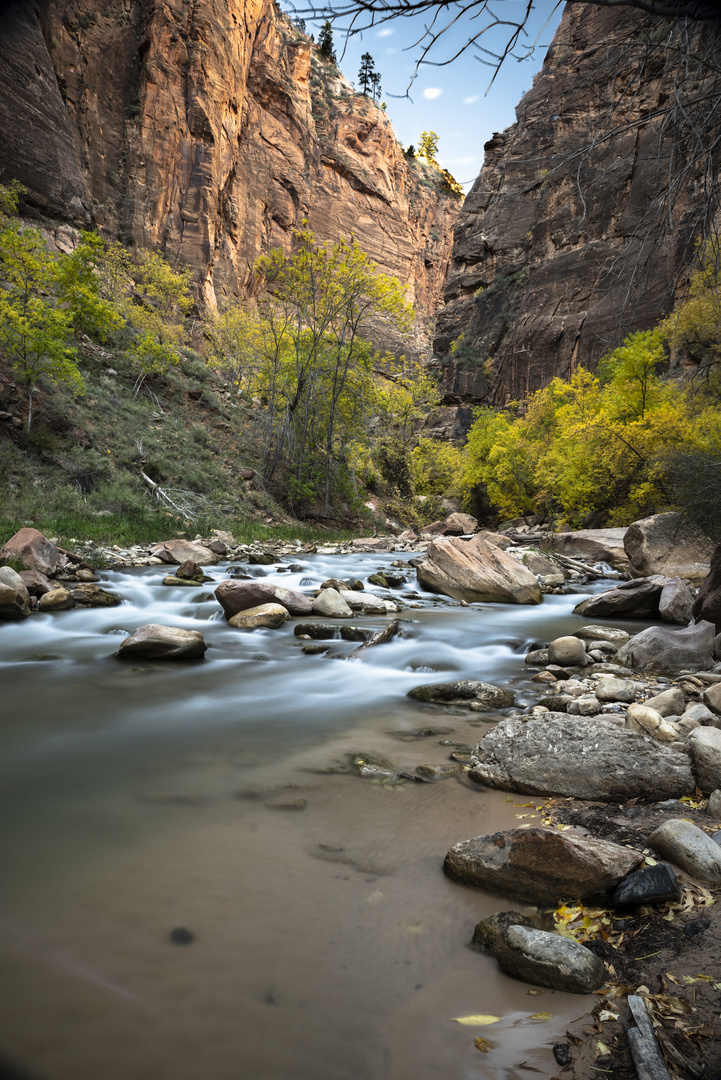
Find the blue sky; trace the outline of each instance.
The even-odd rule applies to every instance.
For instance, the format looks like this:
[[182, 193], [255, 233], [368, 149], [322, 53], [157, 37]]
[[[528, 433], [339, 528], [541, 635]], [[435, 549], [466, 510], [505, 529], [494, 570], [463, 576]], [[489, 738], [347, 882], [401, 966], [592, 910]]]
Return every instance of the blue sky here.
[[[537, 0], [525, 42], [530, 47], [538, 35], [538, 44], [531, 58], [520, 61], [512, 57], [507, 58], [492, 87], [488, 89], [494, 71], [477, 60], [478, 50], [470, 50], [447, 66], [422, 65], [409, 92], [412, 100], [404, 99], [420, 50], [411, 46], [423, 34], [424, 18], [403, 18], [375, 27], [345, 41], [344, 35], [335, 29], [334, 39], [341, 71], [356, 85], [361, 55], [370, 52], [381, 75], [382, 95], [397, 136], [406, 148], [411, 142], [417, 146], [421, 130], [434, 130], [439, 136], [438, 159], [468, 190], [483, 164], [483, 145], [495, 131], [501, 131], [515, 121], [515, 106], [531, 85], [534, 74], [540, 69], [548, 46], [560, 19], [563, 5], [551, 0]], [[470, 26], [480, 27], [484, 16], [473, 23], [459, 22], [436, 47], [430, 59], [441, 61], [452, 55], [468, 37]], [[498, 0], [490, 6], [500, 18], [518, 18], [526, 7], [525, 0]], [[498, 27], [484, 39], [485, 47], [497, 51], [508, 30]], [[317, 41], [319, 25], [307, 21], [307, 32], [314, 32]]]

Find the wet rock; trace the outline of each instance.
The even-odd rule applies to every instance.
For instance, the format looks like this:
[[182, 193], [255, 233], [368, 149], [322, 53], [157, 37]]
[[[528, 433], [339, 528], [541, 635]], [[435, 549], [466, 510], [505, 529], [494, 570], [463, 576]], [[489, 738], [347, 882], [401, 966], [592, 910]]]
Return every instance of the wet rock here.
[[580, 628], [579, 630], [575, 631], [575, 635], [585, 641], [594, 642], [609, 642], [617, 646], [625, 644], [630, 638], [630, 634], [622, 629], [593, 625], [589, 625]]
[[254, 565], [271, 565], [275, 563], [276, 559], [274, 555], [268, 552], [251, 552], [248, 557], [249, 564]]
[[703, 670], [713, 666], [714, 634], [714, 624], [704, 621], [676, 631], [660, 626], [652, 626], [638, 634], [619, 650], [616, 658], [618, 663], [640, 671], [661, 671], [670, 672]]
[[320, 589], [332, 588], [339, 592], [342, 590], [347, 590], [349, 587], [348, 582], [337, 578], [329, 578], [320, 585]]
[[453, 682], [423, 685], [410, 690], [406, 696], [422, 701], [449, 704], [466, 704], [475, 703], [490, 711], [513, 705], [514, 695], [511, 691], [481, 681], [462, 680]]
[[312, 610], [312, 603], [310, 598], [299, 592], [279, 585], [269, 586], [273, 589], [275, 601], [285, 607], [292, 616], [302, 616], [311, 614]]
[[339, 628], [337, 625], [311, 622], [312, 623], [299, 623], [294, 626], [294, 635], [300, 637], [309, 637], [313, 639], [320, 640], [335, 639], [339, 633]]
[[389, 583], [386, 577], [383, 573], [377, 572], [369, 575], [368, 580], [369, 583], [380, 588], [389, 588]]
[[712, 792], [709, 798], [707, 812], [715, 821], [721, 821], [721, 788], [718, 788]]
[[679, 716], [684, 712], [685, 704], [685, 698], [683, 692], [676, 687], [672, 687], [648, 699], [644, 702], [645, 706], [653, 709], [663, 717], [675, 715]]
[[697, 879], [714, 884], [721, 883], [721, 848], [704, 832], [691, 822], [679, 818], [667, 820], [647, 838], [649, 845], [664, 858], [669, 860]]
[[571, 1049], [569, 1043], [558, 1043], [553, 1046], [552, 1051], [556, 1061], [560, 1066], [570, 1065], [573, 1059]]
[[172, 587], [172, 586], [185, 587], [197, 587], [200, 583], [196, 580], [182, 578], [172, 575], [166, 575], [162, 581], [162, 585]]
[[280, 626], [290, 617], [286, 608], [280, 604], [272, 603], [266, 603], [238, 612], [227, 621], [229, 625], [238, 629], [252, 629], [267, 628], [274, 629]]
[[116, 595], [108, 592], [97, 585], [89, 583], [74, 585], [70, 590], [75, 606], [87, 608], [112, 607], [122, 605], [122, 599]]
[[[385, 627], [382, 628], [371, 635], [367, 635], [363, 643], [351, 653], [349, 659], [357, 657], [368, 649], [388, 643], [397, 636], [401, 635], [401, 625], [399, 620], [395, 619]], [[341, 635], [345, 637], [344, 628], [341, 631]]]
[[602, 960], [577, 941], [544, 931], [515, 925], [504, 929], [499, 936], [496, 946], [495, 954], [502, 968], [523, 981], [571, 993], [587, 994], [599, 989], [606, 980], [606, 969]]
[[603, 840], [548, 828], [533, 827], [529, 829], [515, 829], [477, 837], [456, 844], [446, 855], [444, 868], [449, 875], [461, 881], [494, 891], [502, 891], [533, 903], [554, 905], [565, 899], [588, 899], [601, 898], [644, 859], [642, 852]]
[[596, 685], [596, 695], [599, 701], [604, 702], [618, 702], [631, 703], [635, 702], [635, 687], [633, 681], [621, 679], [613, 676], [599, 678]]
[[139, 628], [121, 643], [117, 656], [122, 659], [166, 659], [170, 660], [181, 659], [196, 659], [204, 656], [207, 646], [200, 632], [156, 624], [148, 624]]
[[331, 646], [320, 644], [307, 644], [302, 647], [302, 652], [309, 655], [316, 655], [325, 654]]
[[679, 797], [694, 792], [695, 782], [688, 755], [655, 742], [652, 738], [625, 729], [604, 718], [584, 719], [557, 714], [548, 714], [543, 718], [501, 720], [476, 746], [472, 760], [471, 778], [485, 785], [532, 795], [557, 795], [621, 802], [637, 796], [659, 799]]
[[0, 559], [8, 560], [12, 558], [20, 560], [28, 570], [36, 570], [48, 577], [52, 577], [65, 562], [55, 544], [50, 541], [40, 532], [33, 528], [22, 528], [7, 541], [0, 550]]
[[279, 586], [251, 579], [242, 581], [236, 580], [227, 580], [220, 583], [215, 590], [215, 596], [221, 605], [228, 620], [238, 613], [260, 605], [272, 603], [280, 604], [293, 615], [309, 615], [313, 609], [310, 599], [304, 594]]
[[706, 795], [721, 787], [721, 730], [714, 727], [699, 727], [691, 732], [688, 737], [686, 745], [692, 760], [698, 786]]
[[[30, 615], [31, 611], [29, 602], [25, 600], [23, 595], [13, 586], [0, 582], [0, 620], [15, 621], [26, 618]], [[27, 595], [27, 590], [24, 588], [24, 594]]]
[[476, 926], [471, 941], [471, 946], [494, 954], [497, 941], [500, 934], [507, 926], [518, 925], [533, 928], [534, 924], [530, 918], [514, 911], [496, 912], [479, 922]]
[[632, 571], [640, 575], [663, 574], [669, 577], [679, 576], [700, 585], [708, 572], [713, 549], [713, 542], [691, 523], [685, 515], [674, 512], [653, 515], [633, 523], [626, 531], [624, 546], [631, 565]]
[[386, 615], [386, 607], [384, 601], [370, 592], [362, 592], [344, 589], [339, 594], [352, 611], [373, 615]]
[[533, 675], [531, 681], [548, 684], [552, 684], [556, 682], [556, 677], [551, 671], [544, 670]]
[[196, 578], [202, 581], [207, 579], [199, 565], [194, 561], [190, 559], [183, 562], [179, 567], [175, 575], [181, 579], [189, 579]]
[[694, 595], [687, 582], [678, 577], [668, 579], [663, 587], [659, 601], [659, 616], [665, 622], [687, 626], [691, 621]]
[[41, 596], [38, 603], [39, 610], [46, 612], [50, 612], [71, 609], [74, 605], [73, 595], [63, 587], [57, 587]]
[[711, 924], [710, 918], [706, 917], [702, 917], [686, 923], [683, 929], [684, 934], [687, 938], [691, 939], [703, 933], [708, 930]]
[[391, 778], [399, 772], [393, 762], [376, 752], [372, 751], [365, 751], [351, 755], [351, 768], [359, 775], [365, 778]]
[[665, 579], [661, 577], [635, 579], [621, 583], [608, 590], [591, 596], [580, 602], [573, 610], [575, 614], [593, 617], [615, 617], [650, 618], [658, 616], [658, 605]]
[[315, 598], [312, 603], [312, 612], [315, 614], [333, 618], [348, 618], [352, 616], [352, 610], [346, 602], [336, 590], [331, 588], [322, 590], [318, 597]]
[[549, 647], [549, 662], [563, 666], [584, 666], [587, 662], [586, 651], [582, 640], [575, 636], [565, 636], [553, 640]]
[[100, 579], [91, 569], [82, 567], [76, 570], [76, 574], [78, 581], [85, 583], [91, 583], [98, 582]]
[[212, 565], [218, 563], [218, 557], [213, 551], [201, 544], [181, 539], [172, 539], [155, 545], [151, 549], [154, 555], [166, 563], [179, 565], [191, 560], [199, 566]]
[[535, 649], [526, 654], [524, 661], [527, 664], [534, 666], [544, 666], [549, 663], [549, 649]]
[[521, 604], [539, 604], [542, 598], [540, 588], [534, 575], [518, 561], [477, 534], [469, 542], [453, 538], [433, 540], [428, 547], [427, 558], [417, 569], [418, 581], [424, 588], [468, 602], [499, 602]]
[[571, 695], [563, 694], [555, 694], [542, 697], [537, 703], [537, 707], [542, 707], [553, 712], [559, 712], [564, 713], [568, 710], [568, 705], [576, 700]]
[[635, 907], [644, 904], [653, 904], [680, 899], [681, 891], [674, 869], [666, 864], [658, 864], [654, 866], [643, 867], [633, 872], [618, 885], [613, 895], [612, 903], [615, 908], [620, 909]]
[[191, 931], [183, 927], [172, 929], [169, 935], [170, 939], [174, 944], [185, 945], [192, 943], [195, 939], [195, 935]]
[[463, 773], [463, 765], [459, 763], [443, 763], [438, 765], [424, 764], [418, 765], [415, 770], [415, 775], [422, 780], [428, 782], [435, 782], [444, 780]]

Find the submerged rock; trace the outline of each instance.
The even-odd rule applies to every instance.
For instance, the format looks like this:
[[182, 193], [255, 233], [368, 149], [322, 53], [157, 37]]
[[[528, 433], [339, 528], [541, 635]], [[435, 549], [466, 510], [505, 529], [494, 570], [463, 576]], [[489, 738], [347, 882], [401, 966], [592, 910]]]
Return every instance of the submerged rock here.
[[565, 899], [587, 899], [600, 898], [643, 861], [643, 854], [639, 851], [602, 840], [547, 828], [534, 827], [529, 829], [515, 829], [477, 837], [456, 844], [446, 855], [444, 868], [449, 875], [464, 882], [495, 891], [502, 891], [534, 903], [555, 905]]
[[696, 786], [688, 755], [660, 744], [648, 736], [618, 727], [612, 721], [598, 717], [587, 719], [551, 713], [528, 720], [513, 718], [503, 720], [478, 743], [472, 757], [471, 778], [485, 785], [532, 795], [558, 795], [620, 802], [638, 796], [656, 799], [673, 798], [692, 793]]
[[494, 953], [503, 969], [523, 981], [571, 993], [587, 994], [599, 989], [606, 980], [606, 969], [602, 960], [579, 942], [548, 932], [516, 925], [504, 929], [499, 936]]
[[524, 565], [478, 534], [469, 541], [452, 538], [435, 540], [429, 544], [427, 558], [417, 569], [418, 581], [425, 588], [468, 602], [496, 602], [520, 604], [538, 604], [542, 599], [540, 587], [535, 577]]
[[148, 624], [139, 628], [121, 643], [117, 655], [120, 659], [156, 659], [179, 660], [202, 658], [207, 650], [207, 646], [200, 632], [156, 624]]
[[480, 705], [487, 710], [499, 709], [513, 705], [514, 695], [511, 691], [484, 682], [468, 680], [460, 681], [423, 685], [410, 690], [406, 696], [422, 701], [437, 703], [468, 705], [472, 703]]

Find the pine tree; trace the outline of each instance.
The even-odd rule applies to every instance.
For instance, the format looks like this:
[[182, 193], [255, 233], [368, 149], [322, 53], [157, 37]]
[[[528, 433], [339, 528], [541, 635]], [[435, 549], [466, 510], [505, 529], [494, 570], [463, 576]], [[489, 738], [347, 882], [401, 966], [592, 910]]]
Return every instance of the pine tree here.
[[358, 74], [358, 78], [362, 93], [367, 97], [369, 90], [373, 85], [374, 77], [380, 78], [375, 69], [375, 65], [372, 55], [366, 51], [361, 58], [361, 66]]
[[319, 36], [318, 43], [319, 50], [322, 56], [328, 61], [337, 64], [337, 59], [334, 47], [332, 29], [329, 19], [323, 23]]
[[374, 72], [371, 76], [370, 80], [372, 88], [372, 96], [375, 100], [379, 100], [381, 96], [381, 87], [380, 82], [381, 78], [380, 73]]

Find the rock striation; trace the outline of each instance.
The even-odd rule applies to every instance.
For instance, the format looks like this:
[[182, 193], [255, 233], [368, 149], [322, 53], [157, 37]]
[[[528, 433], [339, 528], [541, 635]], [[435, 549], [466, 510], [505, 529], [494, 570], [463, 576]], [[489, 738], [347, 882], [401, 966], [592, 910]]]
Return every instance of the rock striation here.
[[542, 69], [516, 109], [517, 122], [485, 144], [485, 165], [466, 199], [455, 230], [452, 259], [434, 346], [441, 359], [447, 406], [457, 408], [460, 427], [466, 424], [473, 401], [500, 404], [523, 397], [581, 365], [593, 369], [598, 359], [634, 330], [647, 329], [672, 305], [677, 274], [687, 266], [692, 252], [693, 221], [704, 197], [696, 182], [679, 186], [669, 221], [661, 221], [665, 169], [669, 169], [674, 125], [648, 116], [668, 102], [674, 86], [671, 56], [653, 48], [646, 17], [629, 9], [568, 3]]
[[[16, 177], [26, 186], [28, 206], [82, 224], [96, 223], [106, 236], [164, 251], [172, 263], [190, 266], [195, 272], [200, 299], [211, 307], [225, 296], [254, 292], [254, 259], [272, 247], [290, 248], [293, 230], [305, 219], [322, 242], [352, 234], [381, 269], [400, 278], [424, 325], [434, 313], [443, 287], [459, 200], [445, 187], [440, 173], [417, 161], [408, 162], [383, 111], [353, 89], [332, 64], [325, 63], [309, 39], [268, 0], [208, 0], [126, 3], [115, 0], [40, 0], [2, 8], [0, 32], [0, 182]], [[418, 329], [415, 343], [422, 346], [424, 330]]]

